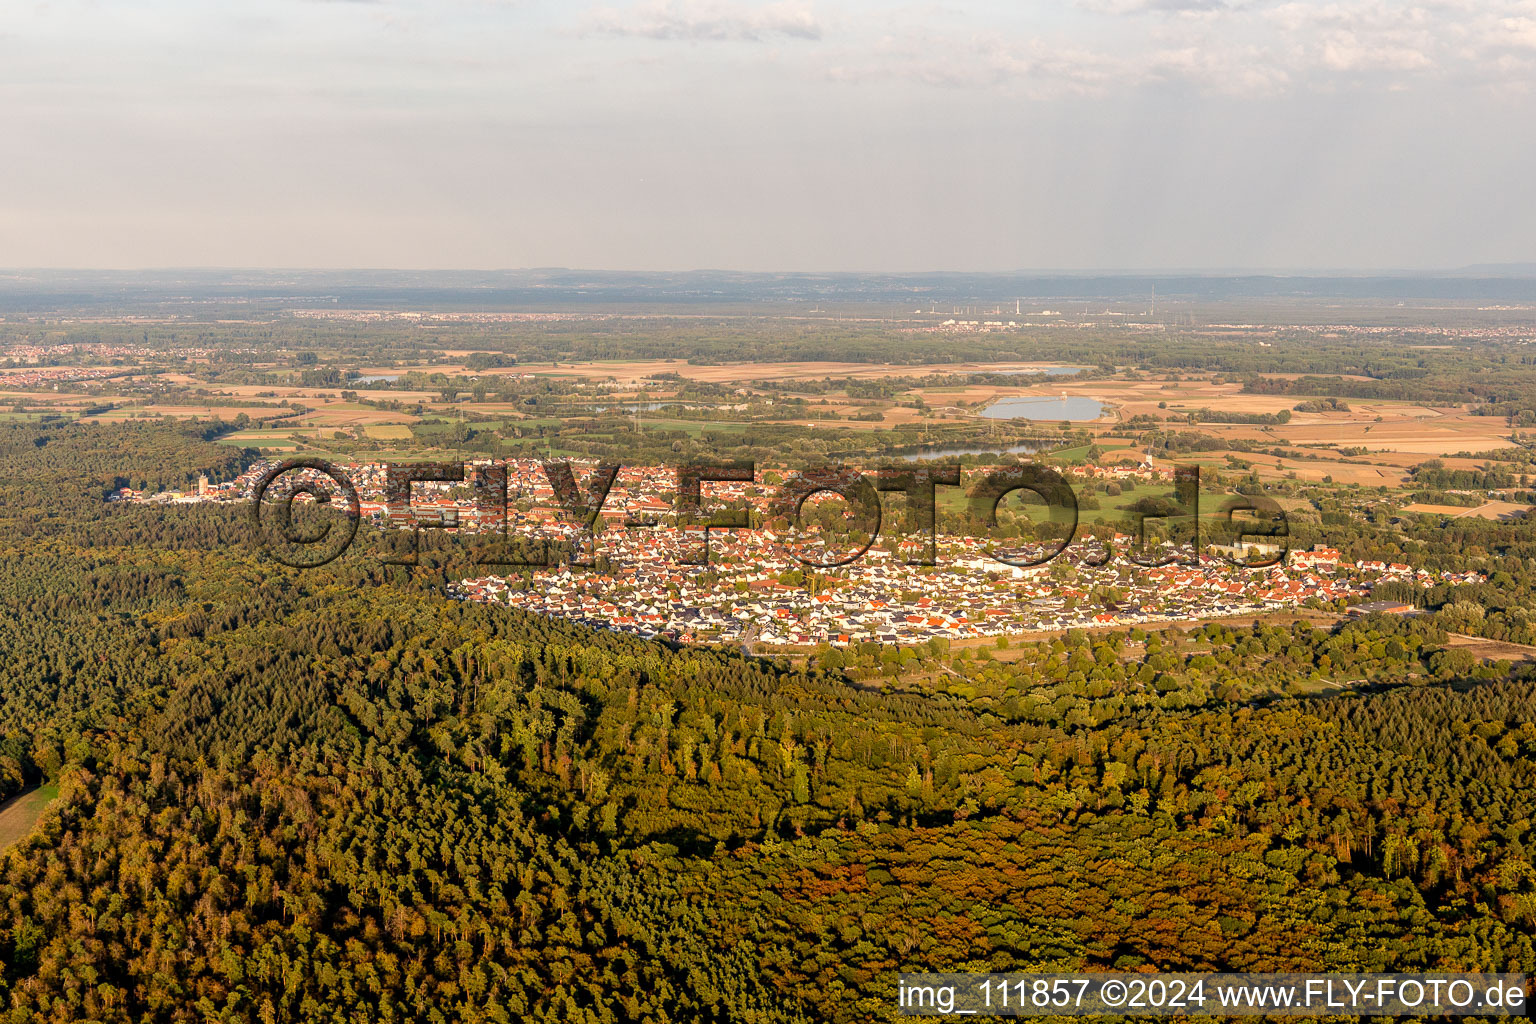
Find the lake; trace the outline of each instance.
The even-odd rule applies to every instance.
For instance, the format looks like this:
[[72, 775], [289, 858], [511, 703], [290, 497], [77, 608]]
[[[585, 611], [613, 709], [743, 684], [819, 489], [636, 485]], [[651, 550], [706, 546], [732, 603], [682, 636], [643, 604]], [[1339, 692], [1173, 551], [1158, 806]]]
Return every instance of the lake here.
[[1090, 368], [1086, 367], [1058, 366], [1046, 366], [1040, 367], [999, 370], [981, 370], [977, 372], [993, 373], [1003, 375], [1025, 375], [1042, 374], [1048, 376], [1063, 376], [1072, 375]]
[[1078, 396], [1047, 397], [1043, 396], [1018, 396], [999, 399], [980, 412], [981, 417], [996, 419], [1025, 419], [1041, 421], [1090, 421], [1098, 419], [1104, 412], [1104, 404], [1095, 399]]

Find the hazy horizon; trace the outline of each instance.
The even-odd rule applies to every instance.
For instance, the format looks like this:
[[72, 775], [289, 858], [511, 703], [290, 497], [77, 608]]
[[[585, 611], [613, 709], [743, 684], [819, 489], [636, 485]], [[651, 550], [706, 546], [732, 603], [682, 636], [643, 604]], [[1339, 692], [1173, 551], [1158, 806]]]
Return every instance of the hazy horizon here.
[[[971, 277], [1239, 278], [1248, 277], [1299, 278], [1370, 278], [1507, 277], [1521, 279], [1536, 276], [1536, 261], [1481, 262], [1455, 266], [1158, 266], [1090, 267], [1054, 266], [995, 268], [935, 267], [816, 269], [785, 266], [759, 269], [723, 266], [670, 266], [645, 268], [610, 266], [575, 266], [557, 265], [485, 266], [324, 265], [210, 264], [124, 266], [92, 265], [0, 266], [0, 277], [31, 274], [46, 275], [149, 275], [245, 273], [283, 274], [528, 275], [558, 273], [604, 275], [648, 275], [831, 276], [860, 278]], [[368, 0], [328, 0], [332, 2], [364, 2]]]

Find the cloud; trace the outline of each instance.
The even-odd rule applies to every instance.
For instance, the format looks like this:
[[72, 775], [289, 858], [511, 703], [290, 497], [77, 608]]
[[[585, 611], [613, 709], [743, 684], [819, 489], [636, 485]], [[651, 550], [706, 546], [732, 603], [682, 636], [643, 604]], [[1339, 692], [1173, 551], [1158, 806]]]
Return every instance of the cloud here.
[[1127, 73], [1121, 61], [1109, 55], [1055, 41], [1014, 38], [994, 31], [962, 36], [923, 31], [889, 33], [867, 49], [844, 48], [829, 55], [823, 74], [831, 80], [852, 83], [907, 79], [931, 86], [950, 88], [998, 88], [1036, 97], [1056, 95], [1087, 95], [1101, 92]]
[[[1079, 10], [1137, 18], [1118, 29], [1107, 29], [1101, 21], [1053, 22], [1045, 35], [1013, 47], [1020, 60], [990, 62], [1003, 82], [1016, 75], [1037, 82], [1052, 77], [1077, 89], [1108, 91], [1152, 83], [1189, 85], [1205, 92], [1244, 96], [1313, 91], [1325, 93], [1341, 88], [1399, 90], [1418, 82], [1453, 80], [1504, 90], [1536, 86], [1531, 63], [1523, 59], [1536, 47], [1536, 0], [1157, 0], [1075, 0]], [[1080, 66], [1028, 58], [1037, 51], [1079, 55]]]
[[802, 0], [756, 3], [747, 0], [641, 0], [629, 5], [596, 7], [578, 26], [581, 35], [664, 41], [738, 42], [818, 41], [820, 46], [802, 52], [803, 71], [822, 79], [847, 83], [906, 80], [937, 88], [990, 90], [1031, 97], [1104, 95], [1149, 86], [1184, 86], [1206, 93], [1242, 97], [1356, 89], [1400, 90], [1422, 81], [1453, 80], [1507, 90], [1513, 83], [1536, 88], [1536, 76], [1522, 59], [1536, 49], [1536, 0], [1080, 0], [1049, 17], [1022, 7], [1008, 18], [993, 17], [985, 8], [924, 5], [856, 10], [848, 7], [827, 22]]
[[1411, 46], [1398, 45], [1388, 42], [1363, 40], [1351, 32], [1338, 32], [1324, 39], [1321, 45], [1321, 58], [1323, 65], [1332, 70], [1345, 72], [1374, 70], [1387, 71], [1422, 71], [1435, 67], [1436, 63], [1429, 55]]
[[1536, 49], [1536, 17], [1518, 16], [1501, 19], [1500, 26], [1504, 33], [1504, 40], [1508, 45], [1527, 48]]
[[1180, 82], [1193, 84], [1208, 92], [1239, 96], [1272, 95], [1283, 91], [1292, 84], [1292, 74], [1267, 52], [1253, 47], [1222, 48], [1202, 43], [1185, 47], [1155, 51], [1146, 57], [1139, 69], [1145, 79], [1160, 82]]
[[824, 28], [808, 7], [791, 1], [758, 6], [709, 0], [655, 0], [626, 9], [600, 8], [590, 13], [582, 25], [581, 34], [701, 42], [759, 42], [776, 38], [786, 38], [813, 41], [822, 38]]
[[1203, 14], [1231, 9], [1232, 5], [1226, 0], [1077, 0], [1077, 6], [1095, 13], [1122, 15], [1152, 13]]

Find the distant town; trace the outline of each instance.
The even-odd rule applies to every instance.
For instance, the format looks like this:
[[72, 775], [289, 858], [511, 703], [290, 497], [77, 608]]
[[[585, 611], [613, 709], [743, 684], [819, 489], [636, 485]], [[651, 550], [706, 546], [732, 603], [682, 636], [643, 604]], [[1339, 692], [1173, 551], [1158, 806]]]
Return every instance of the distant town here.
[[[662, 466], [624, 467], [613, 484], [593, 534], [563, 513], [541, 463], [530, 458], [467, 462], [466, 477], [500, 465], [507, 474], [506, 532], [522, 540], [565, 542], [578, 564], [506, 569], [451, 582], [448, 591], [457, 598], [501, 605], [636, 635], [677, 641], [772, 647], [979, 640], [1077, 628], [1183, 622], [1306, 607], [1331, 610], [1408, 611], [1402, 604], [1370, 601], [1372, 591], [1386, 580], [1428, 586], [1484, 581], [1479, 572], [1439, 573], [1381, 561], [1350, 562], [1326, 545], [1288, 552], [1282, 563], [1256, 569], [1232, 564], [1230, 550], [1207, 544], [1197, 557], [1166, 542], [1151, 566], [1105, 556], [1104, 539], [1123, 554], [1137, 539], [1117, 531], [1109, 538], [1083, 537], [1048, 564], [1020, 568], [994, 558], [986, 538], [936, 534], [936, 566], [909, 564], [910, 544], [882, 536], [857, 561], [825, 570], [793, 557], [787, 537], [767, 527], [713, 530], [708, 537], [708, 564], [692, 564], [702, 552], [703, 530], [676, 524], [676, 470]], [[388, 505], [384, 462], [338, 463], [358, 490], [360, 519], [381, 529], [447, 529], [480, 536], [498, 530], [499, 511], [482, 505], [469, 483], [416, 482], [408, 507]], [[200, 480], [194, 491], [147, 494], [124, 488], [112, 500], [138, 502], [249, 501], [255, 485], [276, 463], [264, 460], [226, 484]], [[1063, 466], [1066, 475], [1173, 485], [1168, 467], [1133, 464]], [[766, 514], [770, 489], [743, 483], [706, 483], [706, 500]], [[289, 488], [305, 481], [324, 486], [323, 474], [304, 471], [279, 477]], [[1253, 544], [1252, 549], [1279, 554], [1273, 545]], [[591, 466], [576, 464], [578, 477]]]

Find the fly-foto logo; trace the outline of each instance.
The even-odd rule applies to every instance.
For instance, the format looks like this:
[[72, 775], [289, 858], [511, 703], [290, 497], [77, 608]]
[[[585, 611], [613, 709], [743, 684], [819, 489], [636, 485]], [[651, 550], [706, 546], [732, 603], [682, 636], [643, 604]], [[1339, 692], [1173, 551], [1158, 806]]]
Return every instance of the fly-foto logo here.
[[[899, 463], [866, 470], [836, 463], [794, 470], [775, 468], [761, 475], [755, 462], [685, 463], [670, 470], [672, 527], [687, 541], [677, 559], [680, 564], [708, 565], [711, 535], [725, 530], [765, 530], [793, 559], [810, 568], [834, 568], [860, 560], [895, 518], [908, 565], [937, 565], [939, 489], [962, 486], [961, 466]], [[281, 563], [296, 568], [320, 567], [351, 548], [363, 513], [358, 488], [345, 470], [320, 458], [287, 459], [264, 473], [254, 486], [251, 518], [270, 554]], [[969, 522], [983, 528], [981, 553], [1004, 565], [1023, 568], [1050, 563], [1078, 538], [1080, 503], [1072, 484], [1057, 469], [1040, 463], [989, 467], [972, 480], [964, 497]], [[390, 564], [414, 565], [420, 529], [456, 529], [518, 540], [509, 526], [509, 477], [506, 463], [476, 464], [449, 461], [384, 464], [382, 520], [412, 530], [407, 551], [383, 559]], [[570, 461], [547, 461], [539, 464], [549, 496], [573, 542], [564, 553], [529, 555], [529, 547], [506, 544], [480, 550], [476, 564], [547, 567], [566, 562], [583, 565], [601, 521], [610, 520], [609, 499], [624, 467], [614, 462], [590, 466], [583, 481]], [[1136, 525], [1132, 544], [1121, 553], [1130, 563], [1150, 568], [1199, 555], [1202, 526], [1200, 467], [1175, 468], [1173, 501], [1141, 502], [1128, 513]], [[1219, 556], [1236, 567], [1266, 568], [1283, 562], [1288, 550], [1289, 525], [1283, 508], [1264, 495], [1227, 495], [1205, 519], [1231, 542]], [[1014, 494], [1044, 513], [1030, 537], [1002, 536], [999, 508]], [[459, 487], [472, 494], [464, 523], [457, 505], [430, 515], [414, 501], [416, 485]], [[706, 489], [752, 487], [754, 501], [706, 508]], [[654, 515], [626, 515], [617, 524], [624, 529], [656, 529], [664, 524]], [[1179, 543], [1149, 544], [1149, 528], [1159, 521]], [[334, 515], [296, 517], [296, 502], [328, 506]], [[1102, 566], [1118, 556], [1112, 544], [1104, 543], [1087, 564]], [[1253, 540], [1250, 550], [1267, 552], [1267, 557], [1245, 560], [1234, 556]], [[887, 514], [881, 494], [892, 495], [895, 514]], [[838, 511], [829, 517], [823, 506], [831, 502]]]

